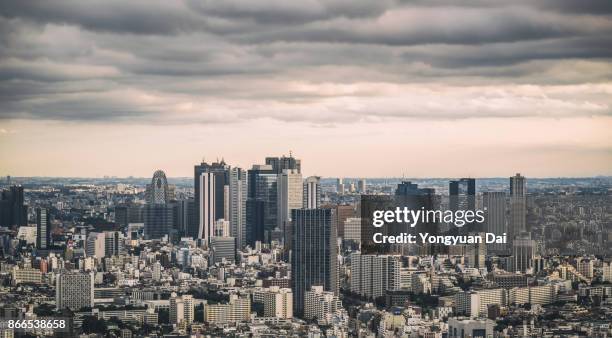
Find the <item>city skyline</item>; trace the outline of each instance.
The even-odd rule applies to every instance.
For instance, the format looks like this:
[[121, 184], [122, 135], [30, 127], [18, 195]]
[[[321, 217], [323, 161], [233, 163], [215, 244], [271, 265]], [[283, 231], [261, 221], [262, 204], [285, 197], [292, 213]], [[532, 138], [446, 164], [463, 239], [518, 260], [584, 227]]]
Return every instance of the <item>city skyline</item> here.
[[472, 2], [465, 4], [444, 0], [431, 3], [390, 1], [307, 1], [290, 4], [271, 0], [253, 4], [239, 0], [200, 3], [187, 0], [169, 3], [162, 1], [107, 2], [93, 1], [81, 7], [69, 2], [6, 1], [0, 7], [0, 98], [0, 174], [18, 176], [147, 176], [152, 168], [162, 168], [170, 177], [189, 176], [194, 161], [218, 156], [246, 168], [268, 154], [288, 154], [290, 150], [309, 161], [303, 172], [308, 175], [365, 177], [386, 176], [402, 177], [507, 176], [518, 170], [531, 177], [612, 175], [612, 84], [610, 4], [597, 1], [578, 4], [568, 1]]
[[0, 0], [0, 337], [380, 337], [456, 338], [461, 337], [612, 337], [612, 40], [612, 0], [295, 0], [84, 0]]
[[[332, 180], [340, 178], [347, 180], [358, 180], [362, 179], [367, 180], [395, 180], [399, 181], [406, 180], [425, 180], [429, 179], [436, 180], [449, 180], [461, 178], [461, 174], [456, 176], [402, 176], [375, 176], [371, 177], [367, 176], [315, 176], [325, 180]], [[143, 176], [117, 176], [113, 175], [91, 176], [22, 176], [0, 175], [0, 178], [4, 177], [4, 182], [8, 176], [13, 180], [19, 180], [31, 178], [36, 179], [92, 179], [97, 180], [112, 179], [125, 180], [130, 179], [147, 180], [151, 177]], [[612, 175], [595, 175], [593, 176], [529, 176], [530, 179], [587, 179], [608, 178], [612, 177]], [[489, 179], [507, 180], [508, 176], [496, 176], [467, 177], [469, 178], [478, 180]], [[187, 176], [168, 176], [168, 179], [179, 180], [189, 180], [193, 177]], [[19, 182], [11, 181], [15, 183], [19, 186]]]

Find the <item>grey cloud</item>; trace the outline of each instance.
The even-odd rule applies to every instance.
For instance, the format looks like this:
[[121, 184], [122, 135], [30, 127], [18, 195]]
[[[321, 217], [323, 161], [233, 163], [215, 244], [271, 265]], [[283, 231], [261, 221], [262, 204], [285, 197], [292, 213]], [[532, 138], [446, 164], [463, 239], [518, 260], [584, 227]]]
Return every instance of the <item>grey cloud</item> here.
[[[226, 123], [261, 118], [326, 125], [344, 121], [385, 118], [466, 118], [487, 116], [510, 117], [535, 115], [560, 117], [610, 115], [609, 93], [578, 90], [569, 94], [577, 97], [548, 99], [533, 97], [520, 102], [521, 94], [509, 93], [520, 105], [499, 108], [498, 103], [508, 104], [503, 98], [482, 97], [460, 90], [464, 87], [528, 84], [541, 87], [543, 94], [550, 85], [608, 83], [612, 77], [612, 20], [608, 4], [589, 0], [580, 9], [571, 1], [512, 2], [492, 1], [387, 1], [313, 0], [288, 2], [279, 0], [177, 1], [53, 1], [7, 0], [0, 4], [0, 120], [22, 118], [79, 121], [114, 121], [144, 123]], [[460, 108], [429, 107], [420, 100], [438, 100], [427, 92], [406, 99], [414, 104], [399, 104], [397, 90], [413, 91], [422, 88], [451, 87], [465, 96], [454, 97], [450, 91], [438, 98]]]
[[540, 13], [520, 7], [503, 9], [447, 8], [434, 9], [428, 8], [404, 9], [390, 12], [376, 19], [360, 19], [352, 20], [341, 18], [327, 21], [323, 23], [312, 23], [301, 26], [286, 27], [282, 29], [251, 32], [234, 36], [240, 42], [298, 41], [402, 46], [436, 44], [459, 44], [478, 45], [486, 43], [523, 41], [590, 35], [599, 32], [612, 32], [612, 21], [579, 17], [569, 17], [564, 15]]
[[606, 15], [612, 13], [612, 3], [607, 0], [583, 0], [579, 1], [571, 0], [515, 0], [511, 1], [503, 0], [463, 0], [460, 4], [456, 1], [452, 0], [399, 0], [399, 2], [405, 5], [427, 7], [438, 7], [451, 6], [474, 7], [478, 8], [489, 7], [522, 6], [535, 8], [548, 11], [563, 12], [574, 14], [585, 14]]
[[127, 2], [114, 0], [106, 1], [80, 1], [76, 2], [67, 0], [49, 1], [23, 0], [8, 0], [0, 3], [0, 15], [10, 18], [24, 18], [39, 22], [47, 22], [78, 25], [86, 29], [113, 32], [122, 32], [140, 34], [174, 34], [202, 29], [206, 25], [202, 17], [186, 9], [181, 2], [136, 0]]
[[607, 15], [612, 14], [612, 2], [607, 0], [583, 0], [579, 1], [569, 0], [546, 0], [534, 3], [534, 5], [547, 10], [566, 12], [568, 13], [575, 14], [579, 13], [584, 14]]
[[217, 1], [213, 0], [198, 1], [194, 0], [189, 0], [187, 4], [202, 14], [234, 19], [249, 20], [264, 24], [297, 24], [325, 20], [337, 17], [357, 18], [376, 17], [393, 7], [396, 1], [386, 0], [371, 1], [367, 0], [335, 0], [327, 1], [315, 0], [293, 1], [271, 0], [260, 1], [238, 0]]
[[494, 66], [509, 65], [535, 60], [556, 59], [607, 59], [612, 57], [612, 35], [608, 36], [576, 37], [565, 39], [551, 39], [543, 41], [526, 41], [519, 43], [507, 43], [487, 44], [474, 47], [458, 46], [438, 46], [438, 48], [423, 48], [419, 47], [406, 51], [403, 55], [406, 61], [428, 63], [437, 67], [448, 68]]

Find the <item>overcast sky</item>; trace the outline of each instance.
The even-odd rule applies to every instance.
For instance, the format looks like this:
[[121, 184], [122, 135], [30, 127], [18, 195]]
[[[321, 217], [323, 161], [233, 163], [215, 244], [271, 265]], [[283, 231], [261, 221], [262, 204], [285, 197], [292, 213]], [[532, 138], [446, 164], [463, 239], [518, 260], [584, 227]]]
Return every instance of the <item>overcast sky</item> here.
[[165, 170], [168, 176], [192, 176], [194, 163], [224, 157], [227, 163], [247, 168], [269, 156], [290, 153], [302, 159], [305, 175], [368, 177], [395, 176], [420, 177], [509, 176], [518, 171], [529, 177], [612, 175], [612, 0], [573, 0], [519, 1], [392, 0], [261, 0], [185, 1], [119, 0], [62, 1], [4, 0], [0, 3], [0, 174], [18, 176], [151, 176], [156, 169]]

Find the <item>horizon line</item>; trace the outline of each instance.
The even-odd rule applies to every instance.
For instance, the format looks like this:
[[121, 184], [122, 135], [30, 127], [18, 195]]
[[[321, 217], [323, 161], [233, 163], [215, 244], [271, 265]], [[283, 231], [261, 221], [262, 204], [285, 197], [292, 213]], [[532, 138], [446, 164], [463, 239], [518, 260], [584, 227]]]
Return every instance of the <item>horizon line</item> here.
[[[464, 176], [412, 176], [414, 177], [374, 176], [367, 177], [365, 176], [332, 176], [310, 175], [304, 175], [304, 177], [318, 176], [322, 179], [335, 179], [339, 178], [346, 179], [389, 179], [404, 180], [439, 179], [471, 178], [476, 179], [496, 179], [509, 178], [513, 176], [484, 176], [480, 177]], [[43, 178], [56, 179], [149, 179], [153, 176], [69, 176], [22, 176], [2, 175], [6, 178], [9, 177], [12, 179], [39, 179]], [[526, 178], [541, 179], [574, 179], [597, 178], [612, 178], [612, 174], [598, 174], [600, 175], [584, 176], [533, 176], [521, 175]], [[167, 176], [168, 179], [193, 179], [193, 176]]]

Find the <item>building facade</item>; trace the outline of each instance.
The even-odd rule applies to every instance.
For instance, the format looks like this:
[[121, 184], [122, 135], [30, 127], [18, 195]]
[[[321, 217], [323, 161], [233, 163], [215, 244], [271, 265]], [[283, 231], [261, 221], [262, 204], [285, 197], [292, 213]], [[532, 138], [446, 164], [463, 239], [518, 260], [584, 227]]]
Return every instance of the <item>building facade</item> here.
[[294, 230], [291, 259], [292, 274], [292, 289], [294, 296], [294, 314], [301, 317], [304, 313], [304, 294], [314, 285], [322, 286], [323, 290], [338, 294], [338, 272], [336, 243], [337, 239], [336, 231], [332, 221], [334, 215], [333, 209], [300, 209], [292, 211], [292, 222]]

